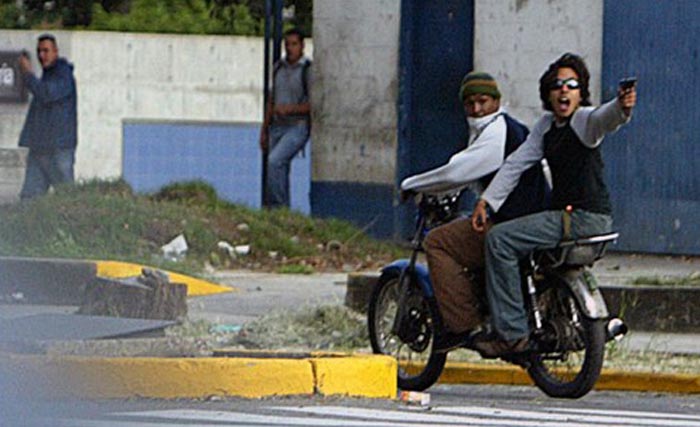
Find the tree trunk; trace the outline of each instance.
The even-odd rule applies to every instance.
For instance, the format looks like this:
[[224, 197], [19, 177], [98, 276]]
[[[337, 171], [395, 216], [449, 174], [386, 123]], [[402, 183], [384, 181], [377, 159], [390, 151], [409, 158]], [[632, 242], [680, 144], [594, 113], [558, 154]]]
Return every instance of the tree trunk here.
[[142, 269], [142, 276], [119, 279], [97, 277], [92, 284], [88, 285], [83, 302], [78, 312], [78, 314], [148, 319], [171, 320], [184, 319], [187, 314], [186, 296], [187, 292], [187, 285], [170, 283], [167, 275], [160, 271], [149, 269]]

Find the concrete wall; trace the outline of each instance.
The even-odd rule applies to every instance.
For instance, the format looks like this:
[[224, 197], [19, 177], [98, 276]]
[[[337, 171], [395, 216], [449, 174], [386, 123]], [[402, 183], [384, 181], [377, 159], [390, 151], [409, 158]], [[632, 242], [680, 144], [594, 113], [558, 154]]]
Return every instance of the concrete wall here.
[[475, 31], [474, 62], [475, 68], [491, 72], [499, 82], [504, 96], [503, 100], [509, 111], [526, 123], [532, 125], [542, 112], [538, 89], [538, 80], [549, 64], [565, 52], [577, 53], [585, 59], [591, 74], [591, 91], [593, 104], [599, 101], [602, 54], [603, 1], [599, 0], [475, 0]]
[[[400, 225], [396, 220], [395, 188], [398, 148], [397, 124], [400, 109], [398, 89], [400, 80], [399, 55], [402, 0], [354, 0], [351, 7], [344, 0], [314, 0], [315, 67], [313, 143], [314, 147], [311, 199], [312, 211], [319, 216], [338, 216], [368, 228], [370, 233], [381, 236], [397, 232]], [[591, 71], [593, 101], [597, 101], [600, 84], [602, 48], [602, 0], [474, 0], [474, 67], [493, 73], [503, 87], [505, 107], [526, 123], [532, 124], [542, 112], [538, 92], [538, 79], [551, 61], [566, 51], [576, 52], [586, 59]]]
[[[57, 32], [60, 55], [74, 63], [78, 87], [79, 143], [76, 158], [76, 175], [78, 179], [118, 177], [122, 171], [122, 123], [128, 120], [210, 122], [260, 122], [262, 114], [262, 68], [263, 44], [260, 38], [220, 36], [198, 36], [97, 32]], [[16, 146], [28, 105], [0, 104], [0, 148], [12, 149]], [[15, 50], [26, 49], [33, 52], [39, 32], [0, 30], [0, 50]], [[34, 64], [40, 74], [36, 60], [32, 54]]]
[[[314, 33], [317, 53], [315, 60], [314, 113], [313, 139], [314, 143], [313, 177], [314, 181], [343, 181], [393, 184], [395, 179], [399, 33], [401, 0], [355, 0], [351, 9], [344, 0], [315, 0]], [[542, 112], [538, 91], [538, 79], [549, 63], [566, 51], [581, 54], [586, 60], [592, 75], [591, 90], [594, 102], [598, 101], [602, 52], [602, 0], [579, 1], [575, 0], [475, 0], [474, 55], [475, 68], [490, 71], [502, 86], [505, 106], [515, 115], [531, 125]]]
[[314, 62], [313, 120], [312, 137], [314, 154], [312, 176], [313, 181], [343, 181], [348, 182], [393, 184], [395, 178], [398, 81], [399, 26], [400, 22], [400, 0], [353, 0], [351, 8], [345, 0], [315, 0], [314, 5], [314, 43], [322, 48], [322, 54], [316, 56]]
[[[57, 34], [61, 54], [75, 64], [79, 101], [79, 144], [75, 173], [80, 178], [120, 176], [122, 168], [122, 125], [125, 120], [228, 122], [259, 122], [262, 112], [262, 40], [255, 38], [212, 36], [152, 35], [144, 34], [93, 32], [61, 32]], [[316, 0], [314, 10], [315, 45], [320, 54], [314, 59], [313, 116], [313, 160], [312, 180], [319, 182], [346, 182], [393, 185], [396, 172], [399, 70], [398, 65], [401, 0], [354, 0], [351, 8], [344, 0]], [[597, 99], [602, 49], [602, 0], [579, 1], [573, 0], [475, 0], [475, 66], [495, 74], [503, 88], [505, 105], [517, 116], [530, 125], [541, 112], [537, 90], [537, 80], [548, 64], [564, 51], [578, 52], [586, 58], [592, 74], [592, 92]], [[26, 112], [26, 105], [0, 104], [0, 148], [14, 149]], [[0, 30], [0, 50], [34, 49], [37, 32]]]

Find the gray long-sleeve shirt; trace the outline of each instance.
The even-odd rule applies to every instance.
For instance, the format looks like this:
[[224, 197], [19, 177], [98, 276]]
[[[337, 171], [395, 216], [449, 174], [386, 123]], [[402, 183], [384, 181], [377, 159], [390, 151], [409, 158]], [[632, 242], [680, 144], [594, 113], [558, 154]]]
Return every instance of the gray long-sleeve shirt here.
[[467, 148], [462, 150], [451, 157], [447, 164], [420, 174], [414, 175], [403, 180], [401, 184], [401, 189], [430, 193], [437, 193], [458, 190], [470, 185], [473, 191], [481, 192], [477, 180], [498, 169], [502, 164], [505, 150], [506, 136], [506, 124], [502, 114], [504, 110], [500, 109], [498, 111], [482, 118], [470, 119], [470, 140]]
[[[544, 135], [551, 127], [554, 120], [554, 114], [548, 111], [538, 120], [525, 142], [514, 152], [507, 159], [481, 197], [493, 210], [497, 212], [517, 183], [521, 174], [533, 164], [542, 160], [544, 156], [544, 146], [543, 139]], [[617, 99], [614, 99], [598, 107], [580, 107], [576, 110], [571, 118], [571, 127], [584, 145], [591, 148], [597, 147], [602, 141], [605, 135], [614, 131], [630, 120], [630, 116], [625, 115]]]

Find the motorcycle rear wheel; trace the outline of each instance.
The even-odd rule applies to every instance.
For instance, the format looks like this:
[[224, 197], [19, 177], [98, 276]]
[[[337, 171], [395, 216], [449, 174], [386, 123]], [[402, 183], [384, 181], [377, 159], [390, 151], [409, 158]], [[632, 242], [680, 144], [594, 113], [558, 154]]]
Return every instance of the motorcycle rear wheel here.
[[398, 363], [398, 387], [403, 390], [422, 391], [433, 385], [442, 373], [446, 360], [446, 354], [432, 352], [432, 346], [435, 329], [435, 320], [438, 315], [436, 303], [427, 299], [413, 279], [411, 285], [409, 303], [416, 314], [410, 322], [409, 332], [410, 338], [405, 341], [392, 331], [394, 320], [398, 314], [400, 285], [400, 275], [397, 271], [382, 274], [370, 297], [368, 312], [368, 325], [371, 344], [374, 353], [394, 356]]
[[540, 300], [545, 301], [543, 313], [545, 322], [561, 325], [568, 330], [569, 343], [560, 343], [555, 350], [545, 353], [534, 353], [530, 355], [528, 373], [538, 387], [549, 396], [561, 398], [579, 398], [588, 393], [594, 386], [600, 375], [604, 358], [606, 335], [606, 320], [586, 318], [577, 300], [567, 286], [556, 286], [546, 290]]

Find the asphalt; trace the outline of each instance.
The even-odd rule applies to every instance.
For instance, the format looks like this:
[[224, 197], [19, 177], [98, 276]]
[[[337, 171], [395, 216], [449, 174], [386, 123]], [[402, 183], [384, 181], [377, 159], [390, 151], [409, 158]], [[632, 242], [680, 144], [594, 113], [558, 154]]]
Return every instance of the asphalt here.
[[[173, 398], [200, 398], [218, 395], [253, 397], [306, 394], [343, 395], [384, 398], [396, 398], [396, 363], [392, 358], [362, 354], [315, 353], [242, 352], [216, 357], [180, 357], [176, 354], [165, 357], [105, 357], [30, 355], [7, 351], [0, 354], [0, 374], [14, 378], [31, 378], [31, 381], [16, 381], [18, 390], [31, 383], [30, 392], [56, 390], [60, 396], [66, 392], [76, 396], [113, 398], [136, 397]], [[348, 275], [344, 273], [304, 275], [283, 275], [242, 271], [220, 271], [213, 273], [211, 283], [178, 275], [178, 281], [188, 283], [188, 317], [192, 320], [203, 320], [235, 328], [277, 309], [294, 309], [321, 304], [344, 304]], [[594, 271], [600, 283], [623, 284], [638, 276], [686, 276], [700, 272], [700, 258], [643, 256], [611, 254], [596, 265]], [[700, 393], [700, 374], [668, 374], [607, 369], [601, 377], [596, 388], [610, 390], [634, 390], [688, 393]], [[517, 367], [474, 364], [448, 363], [440, 382], [454, 383], [530, 384], [523, 370]], [[632, 331], [620, 344], [632, 350], [686, 354], [700, 354], [700, 335], [649, 331]], [[68, 305], [36, 305], [11, 303], [0, 306], [0, 319], [20, 319], [26, 315], [70, 314], [75, 307]], [[131, 275], [142, 266], [119, 266], [127, 270], [116, 273], [117, 267], [108, 263], [97, 262], [93, 271], [102, 275]], [[140, 340], [124, 340], [132, 343]]]

